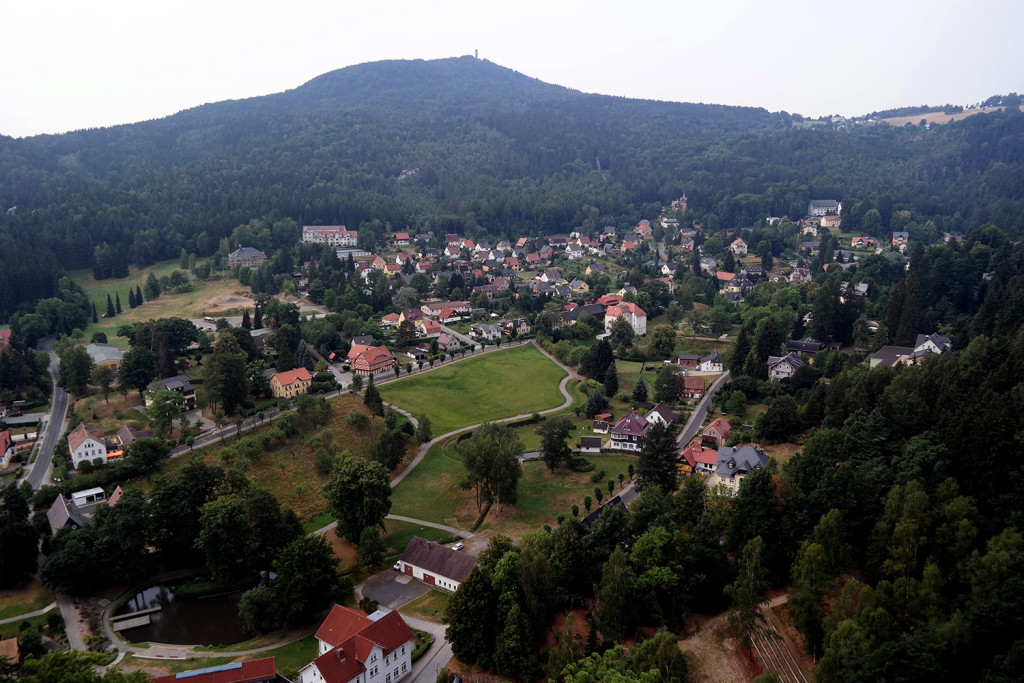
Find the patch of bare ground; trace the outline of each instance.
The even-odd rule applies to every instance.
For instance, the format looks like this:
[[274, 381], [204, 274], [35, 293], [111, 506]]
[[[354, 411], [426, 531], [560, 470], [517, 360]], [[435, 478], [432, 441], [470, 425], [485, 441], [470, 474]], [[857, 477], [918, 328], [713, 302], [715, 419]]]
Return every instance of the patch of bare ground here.
[[221, 313], [236, 309], [249, 308], [253, 308], [253, 296], [251, 292], [239, 291], [234, 292], [213, 297], [204, 301], [202, 305], [203, 309], [209, 313]]
[[760, 664], [751, 661], [748, 653], [732, 635], [724, 613], [717, 615], [707, 615], [693, 614], [687, 620], [687, 634], [679, 640], [679, 646], [687, 658], [690, 680], [694, 683], [737, 683], [751, 681], [762, 672]]
[[326, 531], [322, 534], [327, 541], [331, 546], [335, 556], [339, 559], [339, 570], [345, 572], [358, 566], [358, 562], [357, 551], [353, 544], [342, 538], [337, 535], [334, 528]]

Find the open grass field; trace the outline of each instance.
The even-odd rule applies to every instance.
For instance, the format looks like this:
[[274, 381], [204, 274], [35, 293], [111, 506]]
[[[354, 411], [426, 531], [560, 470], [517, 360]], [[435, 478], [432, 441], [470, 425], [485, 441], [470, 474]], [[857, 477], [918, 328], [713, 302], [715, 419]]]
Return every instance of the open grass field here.
[[[630, 462], [636, 465], [636, 457], [621, 455], [604, 456], [586, 456], [596, 467], [595, 471], [582, 473], [572, 472], [562, 465], [552, 474], [541, 460], [530, 461], [523, 464], [523, 477], [520, 481], [517, 506], [500, 509], [493, 507], [479, 531], [505, 534], [517, 540], [523, 533], [539, 530], [545, 523], [554, 525], [557, 513], [571, 514], [571, 506], [576, 503], [580, 508], [580, 518], [586, 515], [582, 499], [589, 494], [593, 500], [593, 509], [597, 509], [597, 502], [593, 492], [594, 487], [600, 487], [607, 500], [607, 479], [615, 480], [615, 493], [619, 491], [617, 476], [620, 472], [628, 477], [627, 468]], [[590, 478], [603, 469], [605, 475], [599, 483], [593, 483]]]
[[[462, 491], [458, 485], [466, 473], [463, 464], [453, 449], [436, 445], [414, 471], [392, 492], [392, 513], [445, 524], [463, 529], [470, 529], [478, 517], [473, 490]], [[541, 460], [524, 462], [523, 473], [519, 486], [517, 507], [492, 508], [479, 531], [505, 533], [516, 538], [524, 532], [537, 530], [545, 523], [552, 523], [559, 512], [569, 513], [572, 503], [582, 504], [584, 495], [593, 495], [592, 472], [575, 473], [562, 466], [552, 475]], [[636, 459], [629, 456], [589, 456], [599, 470], [604, 470], [607, 475], [600, 484], [605, 487], [607, 478], [616, 479], [619, 472], [626, 474], [628, 463]]]
[[0, 638], [9, 638], [16, 637], [21, 629], [21, 625], [27, 622], [31, 626], [41, 629], [46, 625], [48, 615], [43, 615], [22, 621], [18, 621], [0, 625]]
[[[883, 119], [881, 121], [897, 127], [906, 125], [908, 123], [918, 125], [922, 119], [933, 124], [942, 124], [960, 120], [976, 114], [987, 113], [1005, 110], [1004, 106], [996, 106], [983, 108], [966, 110], [955, 114], [946, 114], [942, 112], [934, 112]], [[1020, 108], [1024, 112], [1024, 106]]]
[[532, 345], [524, 345], [453, 363], [448, 367], [381, 386], [380, 392], [383, 399], [416, 415], [424, 414], [430, 419], [434, 434], [439, 435], [465, 426], [555, 407], [564, 400], [557, 386], [566, 373]]
[[441, 623], [441, 616], [450, 598], [450, 594], [444, 592], [437, 589], [431, 589], [431, 590], [412, 601], [401, 607], [401, 613], [421, 618], [436, 623]]
[[[226, 274], [216, 274], [208, 281], [192, 280], [193, 291], [183, 293], [165, 293], [156, 299], [145, 301], [142, 306], [132, 309], [128, 307], [128, 290], [144, 284], [150, 271], [161, 277], [178, 268], [177, 260], [162, 262], [143, 269], [132, 269], [129, 277], [121, 279], [94, 280], [91, 269], [82, 269], [70, 272], [69, 276], [83, 288], [101, 315], [105, 312], [107, 293], [114, 297], [115, 291], [120, 297], [123, 312], [113, 318], [103, 319], [85, 329], [86, 340], [95, 332], [104, 332], [108, 338], [108, 342], [123, 349], [127, 349], [127, 339], [116, 337], [117, 327], [123, 324], [167, 317], [197, 318], [215, 312], [219, 315], [229, 314], [236, 306], [240, 309], [248, 300], [251, 309], [251, 300], [247, 299], [250, 289]], [[225, 302], [236, 302], [225, 310]]]
[[[346, 423], [348, 415], [354, 411], [369, 414], [360, 397], [348, 393], [330, 401], [331, 415], [328, 425], [316, 431], [307, 431], [267, 450], [249, 469], [248, 475], [256, 485], [269, 491], [284, 505], [291, 507], [303, 522], [312, 520], [326, 512], [321, 490], [328, 476], [317, 474], [314, 465], [314, 451], [323, 445], [336, 452], [347, 450], [360, 456], [365, 454], [370, 443], [383, 427], [383, 419], [370, 414], [371, 425], [365, 430], [356, 429]], [[232, 447], [237, 441], [231, 436], [226, 441], [195, 452], [208, 463], [224, 466], [219, 459], [219, 452], [226, 447]], [[164, 474], [175, 471], [187, 462], [188, 456], [181, 456], [166, 463], [162, 469]], [[269, 425], [256, 429], [272, 429]]]
[[35, 611], [44, 607], [54, 601], [54, 595], [52, 591], [40, 583], [37, 578], [20, 588], [10, 588], [0, 591], [0, 619], [4, 619]]

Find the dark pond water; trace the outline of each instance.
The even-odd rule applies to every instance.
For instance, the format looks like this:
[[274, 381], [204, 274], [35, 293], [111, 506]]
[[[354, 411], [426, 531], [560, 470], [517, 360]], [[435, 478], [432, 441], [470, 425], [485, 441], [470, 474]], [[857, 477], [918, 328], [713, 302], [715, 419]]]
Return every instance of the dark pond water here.
[[159, 606], [161, 610], [150, 615], [152, 621], [149, 625], [120, 631], [121, 637], [130, 642], [150, 642], [174, 644], [227, 645], [240, 642], [249, 638], [238, 615], [238, 605], [242, 592], [235, 592], [203, 598], [175, 599], [172, 586], [158, 585], [143, 590], [127, 602], [117, 611], [119, 615]]

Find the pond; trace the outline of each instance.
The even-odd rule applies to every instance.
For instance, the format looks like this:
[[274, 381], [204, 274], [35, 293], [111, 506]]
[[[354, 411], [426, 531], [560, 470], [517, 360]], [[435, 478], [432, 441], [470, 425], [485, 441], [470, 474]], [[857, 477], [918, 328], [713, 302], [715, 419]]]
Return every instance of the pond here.
[[149, 613], [150, 624], [120, 631], [121, 638], [134, 643], [143, 642], [220, 646], [241, 642], [251, 637], [244, 629], [242, 621], [238, 615], [238, 606], [242, 593], [238, 591], [201, 598], [175, 599], [173, 586], [156, 585], [139, 592], [118, 609], [116, 614], [120, 615], [160, 607], [159, 611]]

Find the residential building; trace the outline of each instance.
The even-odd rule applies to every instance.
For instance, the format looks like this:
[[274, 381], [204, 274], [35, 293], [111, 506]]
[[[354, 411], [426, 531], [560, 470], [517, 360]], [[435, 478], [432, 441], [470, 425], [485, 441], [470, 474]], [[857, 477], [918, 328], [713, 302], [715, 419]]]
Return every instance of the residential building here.
[[378, 374], [392, 370], [396, 362], [391, 352], [384, 346], [370, 346], [354, 345], [350, 348], [348, 356], [351, 362], [352, 372], [362, 376], [368, 376], [372, 374]]
[[684, 387], [682, 396], [689, 399], [696, 398], [701, 398], [704, 394], [706, 390], [706, 382], [704, 376], [688, 376], [684, 378]]
[[641, 451], [643, 439], [651, 425], [646, 418], [634, 411], [619, 420], [611, 430], [610, 445], [612, 449], [635, 451]]
[[909, 242], [909, 233], [902, 231], [894, 231], [892, 234], [892, 238], [891, 243], [893, 247], [902, 248]]
[[841, 217], [837, 215], [827, 215], [821, 217], [820, 224], [822, 228], [839, 228], [841, 223]]
[[398, 612], [378, 610], [369, 616], [356, 609], [335, 605], [316, 634], [319, 656], [299, 671], [297, 683], [394, 683], [407, 677], [412, 671], [411, 655], [414, 645], [413, 633]]
[[723, 483], [734, 496], [737, 492], [744, 477], [754, 471], [762, 469], [767, 465], [768, 459], [763, 451], [750, 445], [745, 445], [738, 448], [726, 446], [719, 450], [717, 463], [711, 484], [715, 485]]
[[835, 200], [811, 200], [808, 206], [807, 215], [811, 216], [820, 217], [830, 214], [841, 215], [841, 203]]
[[416, 322], [416, 328], [418, 336], [423, 337], [436, 336], [441, 333], [441, 326], [438, 321], [427, 319]]
[[872, 247], [876, 245], [876, 241], [874, 238], [865, 236], [860, 236], [851, 238], [851, 248], [861, 248]]
[[6, 468], [16, 453], [16, 448], [10, 431], [0, 432], [0, 468]]
[[812, 274], [808, 268], [801, 267], [797, 267], [790, 273], [788, 278], [790, 283], [799, 284], [812, 281]]
[[107, 455], [107, 448], [103, 432], [98, 430], [90, 430], [82, 423], [69, 433], [67, 438], [69, 450], [75, 470], [81, 462], [100, 459], [105, 463]]
[[600, 454], [602, 445], [602, 438], [598, 436], [581, 436], [579, 450], [582, 455], [596, 455]]
[[813, 355], [825, 348], [825, 344], [810, 337], [800, 340], [790, 340], [786, 342], [786, 351], [799, 354], [804, 353], [809, 355]]
[[160, 385], [161, 390], [174, 391], [180, 394], [182, 398], [182, 405], [185, 410], [194, 410], [197, 406], [196, 387], [191, 383], [191, 379], [185, 375], [177, 375], [177, 376], [161, 380]]
[[300, 367], [286, 372], [276, 373], [270, 378], [270, 387], [273, 396], [278, 397], [293, 398], [299, 395], [307, 393], [311, 384], [312, 377], [307, 369], [303, 367]]
[[395, 241], [397, 245], [409, 245], [411, 242], [411, 238], [408, 233], [404, 232], [400, 232], [394, 234]]
[[152, 683], [178, 683], [185, 678], [190, 683], [283, 683], [287, 680], [277, 674], [274, 656], [259, 659], [192, 670], [181, 674], [174, 674], [156, 677], [150, 679]]
[[609, 433], [610, 427], [609, 422], [602, 420], [594, 420], [592, 424], [592, 431], [598, 434], [605, 434]]
[[658, 402], [645, 417], [648, 423], [653, 424], [658, 422], [666, 426], [672, 426], [678, 422], [678, 416], [663, 402]]
[[894, 367], [901, 364], [907, 365], [911, 364], [910, 358], [914, 355], [916, 349], [908, 347], [903, 347], [891, 345], [887, 345], [882, 347], [869, 357], [869, 367], [873, 368], [879, 365], [884, 365], [888, 367]]
[[89, 524], [89, 520], [78, 508], [72, 501], [64, 497], [63, 494], [58, 494], [58, 496], [51, 505], [47, 512], [47, 520], [51, 529], [52, 534], [56, 535], [59, 530], [67, 526], [73, 529], [79, 529]]
[[935, 333], [930, 335], [918, 334], [916, 339], [914, 351], [919, 352], [927, 351], [931, 353], [938, 354], [952, 350], [952, 343], [949, 337]]
[[700, 356], [693, 354], [680, 354], [677, 359], [677, 363], [681, 366], [695, 369], [699, 367], [700, 361]]
[[116, 374], [120, 367], [123, 357], [123, 353], [115, 346], [109, 344], [91, 343], [84, 347], [94, 366], [104, 366], [108, 367]]
[[700, 359], [699, 370], [706, 372], [722, 372], [724, 367], [724, 361], [716, 349], [709, 354]]
[[720, 448], [728, 442], [731, 437], [732, 428], [729, 422], [725, 418], [719, 417], [709, 424], [702, 432], [702, 444], [710, 444], [715, 446], [715, 448]]
[[122, 451], [126, 451], [131, 445], [135, 441], [142, 438], [149, 438], [153, 437], [155, 433], [153, 429], [134, 430], [128, 425], [124, 425], [117, 431], [117, 441]]
[[510, 320], [504, 320], [499, 323], [502, 329], [503, 334], [508, 336], [521, 335], [519, 336], [530, 334], [532, 327], [528, 319], [524, 318], [518, 318]]
[[748, 250], [747, 244], [741, 238], [737, 238], [729, 245], [729, 250], [735, 255], [746, 254]]
[[605, 312], [605, 333], [610, 332], [612, 327], [617, 319], [621, 317], [628, 322], [637, 336], [642, 336], [646, 334], [647, 326], [647, 317], [645, 312], [638, 306], [634, 303], [624, 302], [608, 307]]
[[446, 332], [442, 332], [438, 337], [438, 349], [441, 351], [447, 352], [456, 350], [460, 348], [460, 342], [453, 334]]
[[406, 574], [427, 584], [453, 593], [469, 574], [475, 565], [477, 559], [470, 555], [422, 538], [414, 536], [406, 547], [399, 562], [399, 570]]
[[267, 259], [266, 253], [251, 247], [240, 247], [228, 255], [227, 264], [228, 268], [233, 268], [244, 265], [253, 268], [259, 268]]
[[480, 341], [493, 341], [501, 338], [501, 330], [500, 326], [496, 324], [479, 323], [475, 323], [470, 327], [469, 336], [475, 340]]
[[799, 368], [805, 365], [804, 361], [800, 357], [797, 353], [791, 352], [782, 357], [770, 356], [767, 362], [770, 381], [778, 381], [792, 377]]
[[313, 243], [326, 244], [336, 247], [355, 247], [357, 244], [357, 231], [353, 230], [348, 230], [344, 225], [337, 225], [333, 226], [303, 226], [302, 231], [302, 241], [308, 243]]

